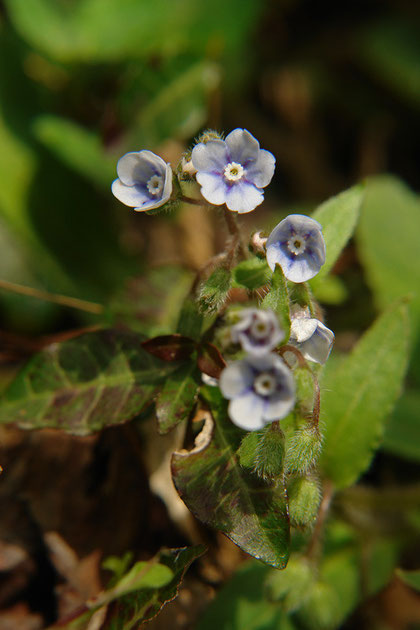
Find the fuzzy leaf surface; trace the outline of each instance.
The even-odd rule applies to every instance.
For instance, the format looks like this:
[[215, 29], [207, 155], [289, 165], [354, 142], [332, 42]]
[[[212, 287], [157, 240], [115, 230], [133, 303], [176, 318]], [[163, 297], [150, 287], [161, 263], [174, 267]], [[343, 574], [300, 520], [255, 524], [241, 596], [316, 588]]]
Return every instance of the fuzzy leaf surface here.
[[324, 427], [324, 444], [320, 462], [323, 475], [331, 480], [337, 488], [344, 488], [354, 483], [369, 466], [374, 450], [378, 446], [383, 434], [385, 419], [390, 412], [400, 392], [407, 364], [408, 352], [408, 318], [406, 305], [399, 303], [383, 313], [360, 340], [350, 355], [336, 367], [332, 361], [331, 367], [327, 364], [322, 384], [321, 417]]
[[196, 367], [194, 362], [188, 362], [179, 366], [167, 379], [156, 400], [156, 414], [158, 422], [159, 432], [165, 434], [184, 420], [188, 418], [193, 408], [197, 398], [200, 375]]
[[189, 452], [175, 452], [172, 458], [172, 476], [179, 494], [187, 506], [199, 520], [227, 535], [232, 541], [249, 554], [276, 568], [283, 568], [287, 563], [289, 552], [289, 523], [283, 489], [280, 484], [276, 489], [275, 484], [261, 480], [241, 467], [236, 454], [244, 432], [231, 423], [227, 416], [227, 402], [222, 398], [219, 388], [206, 387], [204, 391], [204, 395], [213, 415], [214, 421], [208, 420], [197, 439], [195, 448]]
[[282, 327], [285, 333], [283, 343], [287, 343], [290, 335], [290, 325], [291, 327], [289, 304], [289, 299], [286, 279], [280, 266], [276, 265], [275, 271], [272, 275], [269, 291], [261, 302], [260, 307], [273, 310], [278, 316]]
[[271, 275], [271, 271], [267, 264], [266, 260], [263, 260], [257, 257], [253, 257], [240, 263], [233, 269], [234, 287], [242, 287], [250, 290], [254, 290], [268, 283]]
[[17, 423], [21, 428], [31, 429], [48, 427], [61, 429], [77, 435], [86, 435], [107, 426], [125, 422], [137, 415], [152, 400], [158, 386], [174, 369], [171, 365], [156, 359], [143, 349], [138, 335], [110, 329], [85, 334], [63, 342], [50, 345], [32, 358], [16, 377], [0, 400], [0, 423]]
[[357, 223], [364, 194], [364, 188], [360, 185], [351, 188], [328, 200], [316, 209], [312, 216], [316, 220], [323, 226], [323, 234], [326, 246], [326, 259], [324, 264], [318, 274], [310, 282], [311, 286], [315, 288], [325, 276], [329, 273], [344, 247], [353, 234]]

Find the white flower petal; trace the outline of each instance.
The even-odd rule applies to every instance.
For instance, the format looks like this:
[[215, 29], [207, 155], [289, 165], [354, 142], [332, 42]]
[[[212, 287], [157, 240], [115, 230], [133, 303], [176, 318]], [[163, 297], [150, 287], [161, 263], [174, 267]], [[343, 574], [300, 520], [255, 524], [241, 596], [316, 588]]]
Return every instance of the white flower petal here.
[[255, 431], [263, 428], [266, 424], [263, 419], [264, 399], [259, 397], [255, 392], [251, 391], [230, 401], [228, 409], [228, 414], [233, 423], [240, 428], [249, 431]]
[[164, 185], [162, 193], [162, 201], [165, 203], [170, 197], [172, 193], [173, 183], [173, 177], [172, 168], [170, 164], [166, 162], [165, 169], [165, 176]]
[[122, 183], [131, 186], [137, 183], [145, 183], [155, 174], [163, 175], [166, 169], [166, 164], [163, 159], [152, 152], [147, 150], [143, 150], [139, 152], [130, 152], [121, 157], [117, 164], [117, 173]]
[[308, 340], [314, 333], [319, 323], [317, 319], [311, 318], [297, 317], [299, 318], [293, 318], [291, 322], [291, 326], [290, 335], [291, 339], [295, 339], [297, 343], [302, 343]]
[[259, 143], [254, 136], [247, 131], [248, 130], [238, 128], [229, 133], [225, 140], [226, 144], [228, 148], [231, 160], [240, 164], [245, 167], [249, 161], [255, 161], [257, 160], [260, 147]]
[[111, 188], [112, 192], [117, 199], [124, 204], [131, 207], [140, 206], [149, 199], [145, 192], [141, 190], [141, 188], [137, 186], [128, 186], [122, 183], [120, 179], [116, 179], [112, 184]]
[[211, 140], [205, 143], [199, 143], [193, 148], [191, 156], [192, 164], [197, 171], [204, 171], [208, 172], [215, 171], [221, 173], [228, 162], [228, 157], [226, 143], [221, 140]]
[[318, 320], [314, 320], [318, 323], [316, 329], [313, 335], [303, 343], [298, 345], [305, 359], [316, 362], [323, 365], [327, 360], [332, 349], [334, 341], [334, 333]]
[[240, 395], [248, 389], [252, 385], [253, 379], [253, 371], [246, 361], [237, 361], [227, 366], [221, 373], [219, 383], [220, 389], [224, 397], [228, 399], [236, 397]]
[[269, 184], [274, 174], [276, 160], [271, 152], [264, 150], [260, 150], [256, 161], [248, 166], [246, 170], [246, 179], [259, 188], [264, 188]]
[[206, 172], [198, 172], [196, 176], [197, 181], [201, 186], [201, 195], [210, 203], [216, 205], [221, 205], [225, 203], [227, 187], [220, 175]]
[[227, 189], [226, 200], [226, 204], [229, 210], [241, 213], [246, 213], [253, 210], [264, 201], [264, 197], [262, 192], [252, 184], [243, 181], [232, 185], [230, 189]]

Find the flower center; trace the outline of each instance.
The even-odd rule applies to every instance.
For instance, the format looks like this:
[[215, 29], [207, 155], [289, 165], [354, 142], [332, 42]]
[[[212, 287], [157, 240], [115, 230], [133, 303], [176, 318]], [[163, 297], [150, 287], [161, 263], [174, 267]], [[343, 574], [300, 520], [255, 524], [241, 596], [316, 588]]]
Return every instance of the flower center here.
[[229, 181], [235, 182], [239, 180], [243, 177], [244, 173], [244, 169], [240, 163], [232, 162], [227, 164], [224, 170], [224, 177]]
[[263, 372], [257, 376], [254, 381], [253, 386], [256, 393], [262, 396], [269, 396], [275, 391], [276, 387], [276, 381], [273, 375], [267, 372]]
[[147, 183], [147, 187], [148, 191], [152, 196], [156, 196], [160, 194], [161, 194], [163, 187], [163, 180], [162, 176], [157, 175], [153, 175], [148, 181]]
[[257, 338], [263, 338], [268, 335], [269, 329], [269, 328], [266, 322], [259, 320], [255, 320], [251, 326], [250, 331], [253, 337]]
[[298, 235], [294, 236], [288, 240], [287, 245], [290, 252], [296, 255], [302, 254], [305, 250], [306, 246], [305, 239]]

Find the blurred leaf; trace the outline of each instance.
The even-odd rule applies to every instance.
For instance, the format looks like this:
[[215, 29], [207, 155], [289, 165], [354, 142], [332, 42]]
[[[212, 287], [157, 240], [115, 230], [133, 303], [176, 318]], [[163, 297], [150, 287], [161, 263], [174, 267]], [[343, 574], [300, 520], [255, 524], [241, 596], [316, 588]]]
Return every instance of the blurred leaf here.
[[309, 282], [314, 289], [329, 272], [338, 258], [341, 252], [353, 234], [357, 223], [364, 194], [364, 187], [360, 185], [351, 188], [328, 200], [316, 209], [312, 216], [316, 220], [323, 226], [323, 234], [326, 246], [326, 260], [319, 273]]
[[383, 308], [397, 299], [408, 295], [413, 296], [410, 306], [420, 323], [420, 265], [415, 262], [415, 254], [418, 250], [418, 236], [420, 232], [420, 199], [404, 184], [392, 176], [378, 176], [368, 180], [358, 232], [358, 249], [364, 265], [369, 283], [373, 289], [378, 305]]
[[198, 357], [197, 364], [199, 369], [210, 377], [219, 378], [221, 372], [226, 366], [226, 362], [218, 349], [212, 344], [208, 342], [205, 342], [198, 347]]
[[415, 590], [420, 592], [420, 570], [415, 570], [409, 571], [401, 569], [397, 569], [396, 572], [397, 576], [406, 584]]
[[227, 417], [227, 402], [222, 397], [218, 388], [203, 388], [205, 399], [209, 405], [214, 419], [214, 427], [211, 420], [207, 420], [201, 433], [196, 440], [196, 447], [190, 452], [174, 453], [172, 457], [172, 473], [175, 486], [184, 502], [196, 517], [206, 524], [225, 533], [232, 541], [249, 554], [277, 568], [283, 568], [287, 563], [289, 551], [289, 524], [283, 488], [278, 484], [263, 481], [243, 469], [237, 460], [236, 453], [244, 432], [236, 428]]
[[[95, 598], [91, 598], [86, 607], [68, 621], [61, 620], [50, 630], [87, 630], [92, 627], [105, 627], [101, 625], [90, 624], [92, 617], [100, 611], [106, 612], [106, 627], [114, 630], [133, 630], [139, 624], [156, 616], [164, 605], [175, 598], [184, 575], [191, 562], [204, 553], [206, 547], [199, 545], [194, 547], [174, 549], [163, 549], [151, 560], [147, 562], [138, 562], [121, 578], [110, 588], [102, 592]], [[103, 606], [109, 606], [106, 611]]]
[[229, 581], [218, 593], [215, 599], [208, 607], [196, 626], [196, 630], [212, 630], [216, 628], [234, 630], [294, 630], [292, 622], [281, 608], [276, 603], [268, 602], [265, 597], [265, 589], [264, 584], [266, 577], [274, 572], [262, 564], [254, 561], [249, 561], [240, 567]]
[[397, 18], [394, 13], [392, 19], [378, 20], [373, 22], [362, 32], [358, 42], [357, 50], [365, 63], [369, 65], [376, 78], [380, 79], [388, 87], [400, 96], [415, 105], [420, 106], [420, 32], [418, 24], [414, 20], [410, 22], [405, 22]]
[[324, 427], [324, 443], [320, 461], [323, 476], [333, 481], [336, 487], [343, 488], [354, 483], [367, 468], [382, 436], [384, 425], [384, 421], [391, 410], [400, 392], [408, 357], [408, 325], [407, 308], [405, 304], [397, 304], [381, 315], [357, 344], [350, 355], [339, 364], [338, 368], [332, 367], [327, 363], [322, 384], [321, 416]]
[[179, 316], [176, 332], [184, 336], [190, 337], [196, 341], [200, 340], [204, 319], [198, 308], [196, 301], [189, 296], [183, 302]]
[[182, 421], [188, 418], [196, 402], [198, 391], [200, 375], [194, 362], [191, 361], [182, 365], [169, 376], [165, 382], [156, 400], [156, 416], [158, 421], [159, 433], [165, 434], [176, 426]]
[[260, 4], [254, 0], [242, 0], [240, 11], [220, 0], [213, 0], [211, 12], [206, 5], [197, 5], [196, 0], [178, 0], [170, 4], [165, 0], [154, 0], [153, 4], [146, 0], [76, 0], [69, 3], [60, 3], [55, 0], [6, 0], [6, 6], [16, 28], [30, 45], [61, 61], [103, 61], [118, 60], [128, 57], [142, 57], [155, 54], [168, 55], [188, 49], [203, 52], [208, 49], [209, 41], [213, 43], [213, 48], [231, 50], [237, 47], [244, 35], [254, 22]]
[[154, 146], [168, 138], [190, 138], [206, 123], [209, 95], [218, 85], [220, 81], [220, 73], [218, 67], [214, 64], [206, 61], [196, 63], [172, 77], [140, 111], [137, 117], [130, 125], [130, 143], [135, 146]]
[[196, 345], [193, 340], [178, 334], [173, 334], [171, 335], [164, 335], [152, 338], [145, 341], [142, 344], [143, 349], [152, 355], [164, 361], [170, 362], [177, 361], [189, 358], [195, 349]]
[[234, 278], [233, 286], [245, 288], [249, 290], [254, 290], [266, 284], [270, 281], [271, 273], [270, 268], [269, 268], [265, 259], [263, 260], [257, 257], [253, 257], [238, 264], [233, 270], [233, 280]]
[[368, 596], [371, 596], [377, 593], [390, 582], [399, 554], [398, 545], [397, 541], [390, 539], [383, 539], [376, 537], [372, 540], [364, 540], [362, 544], [362, 551], [364, 562], [361, 569], [365, 571], [365, 582]]
[[75, 123], [65, 119], [49, 115], [44, 115], [34, 120], [34, 132], [36, 137], [66, 164], [83, 176], [91, 180], [108, 191], [113, 180], [117, 177], [116, 170], [116, 159], [107, 156], [98, 136]]
[[320, 303], [331, 305], [340, 305], [348, 299], [349, 293], [347, 288], [339, 276], [333, 275], [325, 276], [321, 283], [317, 284], [313, 287], [315, 297]]
[[289, 303], [290, 305], [286, 279], [280, 266], [276, 265], [274, 273], [272, 274], [270, 286], [268, 292], [260, 304], [260, 308], [272, 309], [279, 317], [281, 326], [286, 334], [282, 342], [287, 344], [290, 334], [290, 328], [291, 324], [290, 320]]
[[383, 448], [386, 451], [403, 457], [411, 460], [420, 462], [420, 394], [416, 391], [407, 391], [397, 403], [389, 422], [387, 423], [384, 437]]
[[49, 427], [62, 429], [74, 434], [85, 435], [99, 430], [106, 426], [128, 421], [139, 413], [152, 399], [156, 391], [157, 384], [163, 381], [173, 369], [170, 365], [155, 359], [143, 349], [138, 335], [122, 331], [105, 330], [86, 334], [59, 344], [53, 344], [32, 358], [15, 379], [0, 400], [0, 423], [18, 423], [20, 427], [29, 429]]

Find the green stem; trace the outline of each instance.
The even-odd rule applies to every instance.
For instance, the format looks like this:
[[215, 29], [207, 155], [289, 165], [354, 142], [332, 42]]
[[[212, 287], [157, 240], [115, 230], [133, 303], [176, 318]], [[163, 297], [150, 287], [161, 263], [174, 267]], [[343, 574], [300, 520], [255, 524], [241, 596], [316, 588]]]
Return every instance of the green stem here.
[[334, 493], [334, 487], [331, 481], [328, 480], [324, 482], [324, 488], [323, 497], [319, 509], [317, 518], [314, 529], [305, 554], [308, 559], [317, 561], [321, 552], [322, 536], [331, 503]]

